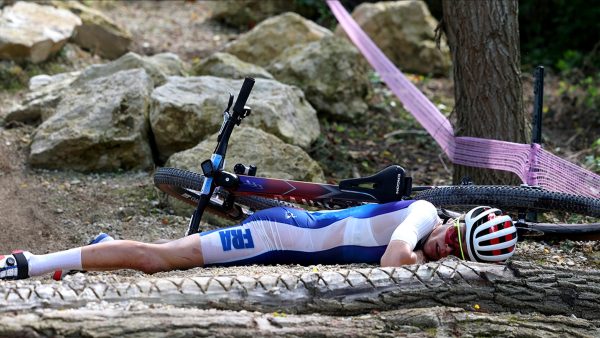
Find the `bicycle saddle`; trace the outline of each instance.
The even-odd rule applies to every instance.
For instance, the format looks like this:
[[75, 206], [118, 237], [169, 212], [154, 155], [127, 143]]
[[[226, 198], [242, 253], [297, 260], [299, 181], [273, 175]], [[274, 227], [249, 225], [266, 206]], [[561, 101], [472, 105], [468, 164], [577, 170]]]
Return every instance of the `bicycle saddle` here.
[[381, 203], [383, 203], [400, 200], [404, 197], [408, 197], [411, 193], [412, 189], [412, 178], [406, 175], [405, 171], [400, 165], [393, 165], [384, 169], [373, 175], [363, 178], [347, 179], [340, 181], [339, 188], [342, 190], [366, 193], [375, 197]]

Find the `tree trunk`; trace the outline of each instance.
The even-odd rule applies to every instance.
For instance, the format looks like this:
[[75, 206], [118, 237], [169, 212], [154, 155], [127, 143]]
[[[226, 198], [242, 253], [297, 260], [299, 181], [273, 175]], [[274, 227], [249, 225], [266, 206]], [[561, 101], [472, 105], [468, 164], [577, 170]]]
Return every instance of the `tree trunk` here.
[[[457, 119], [455, 129], [456, 136], [468, 136], [524, 143], [530, 143], [530, 125], [523, 108], [518, 21], [518, 0], [481, 1], [461, 0], [443, 0], [443, 22], [452, 56], [456, 103], [454, 109]], [[512, 173], [455, 165], [454, 182], [458, 183], [463, 177], [469, 176], [475, 184], [517, 184], [522, 182]]]
[[108, 309], [122, 303], [135, 302], [148, 306], [164, 305], [209, 309], [258, 311], [263, 313], [280, 312], [299, 314], [319, 313], [327, 315], [353, 315], [407, 308], [446, 306], [459, 307], [467, 310], [478, 309], [483, 312], [495, 313], [500, 312], [539, 313], [547, 315], [574, 315], [580, 318], [600, 320], [600, 271], [594, 270], [586, 271], [537, 266], [527, 263], [513, 262], [508, 265], [481, 264], [450, 258], [438, 262], [394, 268], [369, 268], [297, 274], [285, 274], [253, 276], [194, 276], [159, 278], [118, 278], [110, 275], [90, 276], [79, 274], [71, 280], [63, 283], [31, 281], [6, 282], [0, 283], [0, 314], [16, 311], [29, 311], [41, 308], [65, 309], [89, 306]]
[[559, 316], [496, 314], [467, 311], [457, 308], [441, 307], [394, 310], [353, 317], [327, 316], [318, 314], [296, 315], [281, 313], [262, 313], [242, 311], [204, 310], [192, 308], [171, 308], [167, 307], [147, 308], [134, 304], [105, 310], [93, 309], [61, 310], [38, 310], [24, 314], [8, 314], [0, 317], [0, 337], [67, 337], [74, 336], [97, 337], [193, 337], [198, 336], [209, 337], [279, 337], [283, 336], [304, 337], [396, 337], [400, 336], [421, 337], [483, 336], [488, 337], [504, 336], [521, 337], [563, 337], [568, 336], [583, 337], [600, 335], [600, 330], [591, 321], [569, 317]]

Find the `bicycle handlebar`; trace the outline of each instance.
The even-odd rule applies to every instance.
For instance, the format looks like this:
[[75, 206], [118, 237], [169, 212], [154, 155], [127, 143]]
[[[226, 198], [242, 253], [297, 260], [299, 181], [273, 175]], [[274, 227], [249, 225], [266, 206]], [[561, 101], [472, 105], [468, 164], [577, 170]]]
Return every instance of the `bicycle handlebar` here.
[[233, 110], [234, 114], [242, 114], [244, 111], [244, 107], [247, 101], [251, 91], [255, 82], [254, 78], [247, 77], [244, 81], [240, 90], [236, 101], [234, 105]]

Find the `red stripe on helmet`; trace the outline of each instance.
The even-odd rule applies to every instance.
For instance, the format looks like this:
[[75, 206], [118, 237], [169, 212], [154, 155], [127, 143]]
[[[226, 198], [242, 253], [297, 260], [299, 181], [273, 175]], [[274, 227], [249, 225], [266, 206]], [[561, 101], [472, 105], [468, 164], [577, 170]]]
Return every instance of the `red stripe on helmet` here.
[[[498, 231], [496, 225], [492, 225], [494, 226], [491, 226], [489, 232], [490, 234], [495, 232]], [[490, 241], [491, 244], [498, 244], [499, 242], [499, 238], [492, 238]], [[496, 256], [501, 254], [501, 251], [499, 250], [492, 250], [493, 255]]]
[[[512, 221], [507, 221], [503, 223], [504, 229], [507, 229], [513, 226]], [[509, 234], [505, 235], [505, 241], [510, 241], [514, 238], [513, 234]], [[514, 250], [514, 246], [510, 246], [512, 247], [507, 248], [509, 252], [512, 252]]]

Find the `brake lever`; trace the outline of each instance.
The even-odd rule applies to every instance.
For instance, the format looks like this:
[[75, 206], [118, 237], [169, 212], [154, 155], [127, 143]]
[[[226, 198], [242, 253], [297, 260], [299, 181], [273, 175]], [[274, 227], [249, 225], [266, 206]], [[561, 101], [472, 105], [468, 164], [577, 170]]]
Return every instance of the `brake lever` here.
[[234, 95], [230, 93], [229, 94], [229, 99], [227, 107], [224, 111], [223, 114], [223, 121], [218, 133], [217, 141], [220, 142], [222, 137], [222, 133], [227, 123], [227, 122], [231, 117], [231, 115], [230, 110], [233, 104], [234, 100]]

